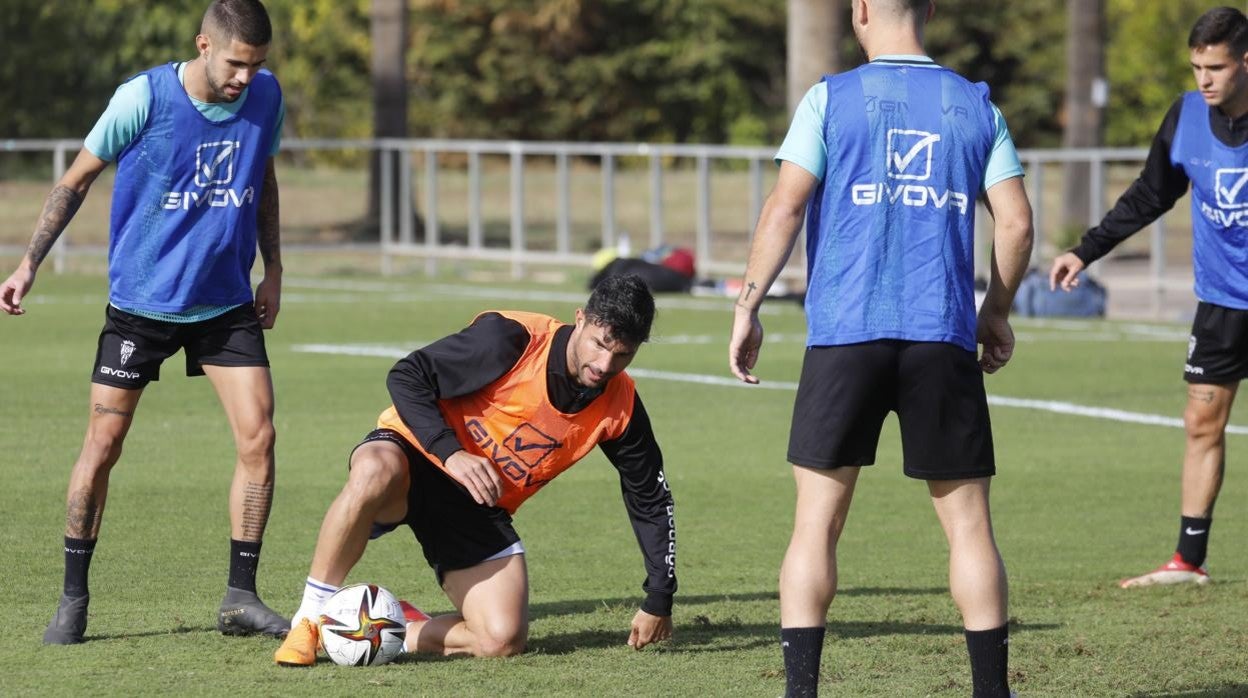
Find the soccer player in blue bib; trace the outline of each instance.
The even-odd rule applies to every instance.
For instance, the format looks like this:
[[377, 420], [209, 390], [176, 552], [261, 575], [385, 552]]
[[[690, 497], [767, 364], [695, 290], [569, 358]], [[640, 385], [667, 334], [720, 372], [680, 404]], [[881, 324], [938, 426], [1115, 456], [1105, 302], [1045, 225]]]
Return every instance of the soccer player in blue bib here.
[[1089, 230], [1076, 248], [1055, 258], [1050, 273], [1050, 285], [1070, 291], [1084, 268], [1172, 208], [1190, 187], [1195, 293], [1198, 300], [1183, 376], [1188, 385], [1188, 399], [1184, 417], [1186, 441], [1181, 482], [1181, 514], [1177, 549], [1171, 559], [1153, 571], [1120, 581], [1121, 588], [1184, 583], [1206, 584], [1209, 580], [1205, 562], [1214, 506], [1222, 483], [1225, 461], [1225, 431], [1240, 380], [1248, 376], [1248, 19], [1240, 10], [1224, 6], [1204, 13], [1189, 33], [1190, 62], [1198, 88], [1179, 97], [1166, 114], [1152, 144], [1143, 171], [1096, 227]]
[[[760, 216], [735, 314], [728, 359], [734, 375], [751, 384], [763, 336], [757, 309], [788, 258], [806, 215], [808, 337], [787, 452], [797, 485], [795, 525], [780, 573], [781, 637], [789, 696], [816, 695], [826, 616], [837, 586], [836, 550], [861, 466], [873, 464], [883, 421], [889, 410], [899, 415], [906, 475], [925, 481], [949, 544], [951, 593], [964, 619], [975, 696], [1008, 696], [1006, 573], [994, 539], [989, 509], [989, 484], [995, 464], [983, 375], [1000, 369], [1012, 356], [1014, 340], [1007, 316], [1031, 251], [1031, 209], [1022, 184], [1022, 170], [1002, 115], [989, 100], [987, 89], [933, 63], [923, 50], [923, 30], [935, 7], [929, 0], [853, 0], [851, 25], [870, 62], [846, 73], [828, 76], [806, 93], [778, 155], [780, 174]], [[977, 317], [974, 294], [973, 237], [975, 199], [983, 193], [995, 223], [991, 283]]]
[[[272, 328], [279, 309], [281, 274], [277, 186], [273, 161], [285, 112], [278, 82], [264, 66], [272, 34], [267, 12], [258, 0], [215, 0], [204, 14], [195, 60], [154, 67], [121, 84], [74, 161], [48, 197], [28, 249], [18, 268], [0, 287], [0, 311], [19, 316], [41, 263], [84, 199], [93, 181], [114, 159], [118, 164], [111, 207], [109, 262], [110, 291], [92, 375], [86, 436], [68, 484], [64, 587], [58, 609], [43, 637], [46, 644], [82, 643], [87, 622], [88, 570], [100, 529], [110, 471], [117, 462], [144, 388], [159, 377], [161, 363], [180, 349], [185, 351], [187, 376], [207, 375], [224, 407], [236, 442], [237, 458], [230, 492], [231, 554], [226, 594], [219, 611], [218, 627], [223, 633], [284, 635], [290, 624], [258, 599], [255, 584], [261, 541], [270, 509], [274, 479], [273, 391], [262, 329]], [[263, 258], [264, 276], [253, 295], [249, 278], [258, 246]]]

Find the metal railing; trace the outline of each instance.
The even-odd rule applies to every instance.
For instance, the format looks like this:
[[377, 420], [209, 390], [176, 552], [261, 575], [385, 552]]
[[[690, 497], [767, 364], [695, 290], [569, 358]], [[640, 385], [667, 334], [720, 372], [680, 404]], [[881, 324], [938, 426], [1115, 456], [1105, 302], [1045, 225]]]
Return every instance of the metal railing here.
[[[774, 148], [632, 143], [589, 143], [416, 139], [287, 139], [282, 146], [284, 153], [380, 152], [380, 270], [388, 274], [399, 256], [423, 257], [430, 271], [443, 259], [478, 260], [507, 263], [515, 277], [524, 274], [528, 265], [587, 266], [595, 249], [619, 246], [623, 236], [637, 233], [639, 219], [647, 248], [674, 241], [693, 247], [700, 276], [733, 276], [742, 272], [746, 247], [762, 208], [768, 180], [774, 180]], [[1089, 225], [1098, 221], [1106, 209], [1107, 176], [1110, 165], [1139, 165], [1148, 153], [1143, 148], [1020, 150], [1037, 229], [1036, 262], [1054, 251], [1044, 238], [1055, 231], [1061, 208], [1052, 201], [1062, 193], [1052, 184], [1053, 168], [1076, 162], [1090, 163]], [[1150, 261], [1147, 288], [1157, 299], [1175, 282], [1166, 280], [1177, 268], [1178, 258], [1167, 266], [1165, 217], [1152, 226], [1146, 253]], [[0, 152], [50, 152], [54, 179], [59, 179], [82, 140], [0, 140]], [[576, 232], [572, 182], [585, 189], [583, 178], [596, 174], [598, 221]], [[555, 200], [541, 235], [535, 235], [528, 208], [534, 171], [540, 169]], [[508, 164], [491, 170], [496, 181], [506, 169], [507, 203], [503, 221], [485, 219], [486, 203], [496, 208], [498, 193], [487, 202], [483, 194], [487, 158]], [[620, 222], [618, 190], [625, 179], [646, 200], [646, 216], [634, 218], [628, 234]], [[443, 234], [451, 218], [441, 192], [444, 180], [466, 187], [464, 216], [455, 237]], [[726, 224], [713, 201], [724, 177], [732, 177], [730, 197], [745, 209]], [[992, 225], [977, 205], [977, 268], [985, 269]], [[692, 196], [673, 202], [668, 183], [677, 177], [694, 183]], [[804, 276], [804, 245], [799, 241], [785, 276], [799, 279]], [[692, 214], [692, 230], [673, 230], [669, 222], [675, 207]], [[487, 240], [486, 225], [506, 225], [506, 240]], [[55, 249], [54, 269], [62, 271], [69, 246], [61, 243]], [[1185, 205], [1167, 216], [1187, 217]], [[1119, 181], [1112, 190], [1115, 196], [1126, 186]], [[424, 225], [423, 235], [417, 232], [418, 219]]]
[[[740, 273], [741, 259], [721, 259], [713, 232], [711, 195], [714, 165], [737, 160], [748, 170], [748, 229], [758, 219], [763, 203], [763, 166], [775, 155], [772, 148], [695, 145], [428, 140], [378, 139], [375, 148], [394, 157], [382, 157], [382, 202], [396, 202], [381, 209], [381, 247], [383, 260], [392, 255], [412, 254], [431, 258], [467, 258], [510, 262], [514, 276], [522, 275], [527, 263], [587, 265], [592, 255], [574, 248], [571, 231], [570, 162], [577, 159], [596, 162], [600, 173], [601, 220], [597, 248], [611, 248], [619, 245], [621, 232], [616, 201], [620, 160], [631, 158], [646, 161], [649, 198], [648, 237], [650, 248], [670, 241], [665, 226], [665, 163], [683, 158], [694, 161], [697, 183], [695, 200], [687, 203], [695, 210], [694, 253], [703, 274]], [[440, 238], [438, 188], [439, 160], [448, 155], [466, 160], [469, 191], [467, 245], [447, 244]], [[555, 173], [555, 236], [553, 249], [536, 249], [530, 245], [526, 220], [526, 163], [541, 158], [552, 159]], [[509, 244], [505, 247], [490, 247], [483, 242], [481, 203], [481, 157], [486, 155], [505, 156], [509, 163]], [[415, 175], [411, 157], [416, 152], [423, 156], [425, 238], [421, 241], [415, 240], [413, 196], [394, 196], [393, 186], [410, 193]], [[794, 277], [805, 272], [791, 266], [787, 274]]]

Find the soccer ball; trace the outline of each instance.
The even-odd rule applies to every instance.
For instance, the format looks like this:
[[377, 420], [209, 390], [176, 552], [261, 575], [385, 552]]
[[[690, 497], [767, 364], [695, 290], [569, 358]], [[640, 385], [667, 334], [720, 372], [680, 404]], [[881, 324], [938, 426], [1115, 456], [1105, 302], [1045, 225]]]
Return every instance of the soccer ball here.
[[356, 584], [341, 588], [326, 601], [319, 617], [320, 641], [327, 654], [335, 664], [347, 666], [374, 666], [388, 663], [397, 657], [402, 650], [406, 632], [406, 622], [399, 601], [388, 590], [373, 584]]

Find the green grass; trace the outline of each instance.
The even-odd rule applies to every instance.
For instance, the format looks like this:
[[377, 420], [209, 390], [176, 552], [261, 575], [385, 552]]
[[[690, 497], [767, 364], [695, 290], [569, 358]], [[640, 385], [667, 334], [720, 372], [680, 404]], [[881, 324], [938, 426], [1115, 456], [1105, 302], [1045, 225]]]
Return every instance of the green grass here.
[[[408, 657], [385, 668], [284, 670], [271, 665], [274, 640], [221, 637], [213, 625], [225, 581], [228, 529], [225, 498], [233, 457], [227, 425], [207, 381], [185, 379], [176, 356], [145, 396], [110, 487], [107, 511], [91, 574], [93, 598], [87, 644], [42, 648], [39, 640], [59, 594], [65, 486], [85, 425], [87, 382], [104, 303], [104, 281], [96, 276], [42, 274], [23, 318], [0, 318], [4, 407], [0, 428], [1, 607], [12, 624], [0, 640], [0, 694], [348, 695], [364, 691], [436, 696], [579, 695], [777, 696], [784, 691], [775, 578], [791, 526], [793, 486], [784, 457], [793, 393], [637, 378], [661, 441], [677, 507], [679, 584], [673, 641], [635, 654], [624, 645], [644, 573], [611, 466], [595, 453], [524, 506], [516, 521], [528, 547], [533, 603], [530, 651], [502, 661]], [[992, 408], [1000, 474], [993, 483], [995, 524], [1011, 578], [1012, 686], [1026, 696], [1228, 696], [1248, 693], [1248, 560], [1241, 436], [1229, 436], [1230, 467], [1210, 551], [1215, 584], [1202, 588], [1118, 590], [1113, 581], [1156, 565], [1168, 555], [1175, 538], [1182, 431], [1002, 406]], [[346, 455], [387, 403], [383, 379], [392, 359], [298, 352], [299, 345], [368, 343], [407, 348], [457, 329], [482, 308], [517, 307], [571, 317], [580, 286], [451, 284], [406, 278], [302, 277], [291, 262], [279, 325], [268, 337], [278, 401], [278, 484], [259, 574], [260, 594], [280, 612], [295, 610], [321, 516], [344, 480]], [[968, 696], [968, 668], [959, 618], [947, 593], [945, 545], [922, 484], [902, 477], [896, 422], [889, 420], [875, 466], [864, 471], [840, 549], [841, 591], [830, 612], [821, 686], [828, 695]], [[1017, 323], [1021, 343], [1011, 366], [988, 380], [990, 394], [1179, 416], [1184, 398], [1179, 369], [1185, 348], [1185, 328], [1171, 326], [1159, 339], [1121, 323]], [[639, 369], [724, 376], [730, 313], [726, 299], [664, 299], [653, 342], [636, 359]], [[377, 582], [434, 613], [449, 609], [411, 537], [400, 530], [372, 544], [350, 580]], [[804, 320], [797, 305], [766, 305], [766, 330], [781, 340], [766, 346], [757, 371], [767, 383], [794, 382], [798, 376]]]

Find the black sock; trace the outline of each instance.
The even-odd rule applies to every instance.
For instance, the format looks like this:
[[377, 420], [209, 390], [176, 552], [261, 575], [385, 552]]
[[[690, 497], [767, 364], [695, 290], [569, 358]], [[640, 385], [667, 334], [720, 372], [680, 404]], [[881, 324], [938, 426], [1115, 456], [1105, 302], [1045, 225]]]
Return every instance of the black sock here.
[[1211, 528], [1212, 518], [1197, 518], [1181, 516], [1181, 522], [1179, 540], [1177, 547], [1177, 552], [1184, 561], [1192, 565], [1200, 567], [1205, 562], [1210, 528]]
[[252, 592], [256, 591], [255, 580], [257, 571], [259, 554], [261, 546], [261, 542], [242, 541], [231, 539], [230, 568], [228, 586], [238, 589]]
[[825, 632], [825, 626], [801, 628], [781, 628], [781, 637], [786, 676], [786, 698], [812, 698], [817, 695], [820, 662]]
[[88, 575], [90, 563], [97, 541], [73, 538], [66, 536], [64, 540], [65, 566], [63, 586], [63, 592], [66, 596], [75, 597], [80, 597], [88, 594]]
[[1010, 694], [1008, 686], [1008, 624], [998, 628], [979, 631], [964, 631], [971, 664], [973, 693], [973, 698], [1008, 698]]

